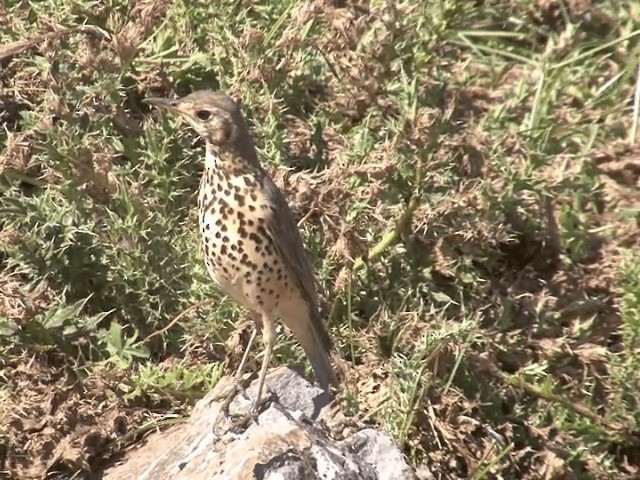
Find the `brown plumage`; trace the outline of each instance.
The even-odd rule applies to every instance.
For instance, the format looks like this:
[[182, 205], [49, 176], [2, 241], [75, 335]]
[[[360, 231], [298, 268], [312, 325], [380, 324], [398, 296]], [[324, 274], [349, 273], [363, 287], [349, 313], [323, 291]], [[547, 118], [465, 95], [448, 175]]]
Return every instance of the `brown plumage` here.
[[238, 370], [238, 376], [241, 374], [257, 330], [262, 329], [265, 348], [256, 403], [260, 399], [267, 368], [275, 341], [275, 319], [280, 318], [303, 347], [312, 366], [318, 383], [325, 389], [338, 382], [329, 359], [331, 342], [318, 311], [313, 271], [306, 254], [295, 219], [284, 197], [261, 166], [251, 135], [235, 102], [225, 94], [208, 90], [195, 92], [178, 100], [147, 98], [146, 102], [178, 114], [206, 141], [205, 169], [201, 181], [198, 201], [200, 226], [207, 270], [224, 291], [239, 303], [253, 312], [256, 325]]

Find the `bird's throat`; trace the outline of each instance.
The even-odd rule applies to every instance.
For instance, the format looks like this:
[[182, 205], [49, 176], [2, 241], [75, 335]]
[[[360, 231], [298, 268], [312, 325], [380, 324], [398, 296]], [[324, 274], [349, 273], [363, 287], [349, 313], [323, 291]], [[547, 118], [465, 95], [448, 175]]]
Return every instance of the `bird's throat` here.
[[206, 148], [205, 163], [205, 170], [213, 169], [217, 169], [220, 159], [219, 155], [214, 150], [209, 144]]

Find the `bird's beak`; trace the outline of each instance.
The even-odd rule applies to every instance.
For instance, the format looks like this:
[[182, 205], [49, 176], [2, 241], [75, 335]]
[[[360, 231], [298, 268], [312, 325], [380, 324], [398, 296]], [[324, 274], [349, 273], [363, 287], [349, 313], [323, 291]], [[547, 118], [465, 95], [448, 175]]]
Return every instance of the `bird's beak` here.
[[180, 110], [178, 108], [178, 102], [177, 100], [161, 98], [157, 97], [151, 97], [143, 99], [143, 103], [145, 103], [173, 112], [180, 113]]

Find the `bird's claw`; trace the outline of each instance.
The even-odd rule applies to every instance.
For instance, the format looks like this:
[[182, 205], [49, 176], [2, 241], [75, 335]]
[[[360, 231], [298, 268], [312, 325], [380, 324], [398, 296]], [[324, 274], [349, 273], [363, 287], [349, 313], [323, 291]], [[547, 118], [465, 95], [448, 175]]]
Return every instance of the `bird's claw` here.
[[[234, 399], [240, 394], [246, 399], [249, 399], [245, 385], [237, 378], [230, 386], [218, 395], [213, 398], [214, 401], [222, 401], [219, 412], [216, 419], [213, 424], [214, 433], [217, 426], [222, 417], [229, 419], [229, 423], [224, 429], [224, 433], [230, 432], [235, 433], [239, 433], [245, 430], [251, 421], [257, 422], [259, 415], [264, 412], [271, 403], [277, 400], [277, 395], [271, 390], [267, 388], [266, 394], [254, 399], [249, 410], [241, 413], [230, 412], [230, 406]], [[221, 435], [216, 433], [217, 437]]]

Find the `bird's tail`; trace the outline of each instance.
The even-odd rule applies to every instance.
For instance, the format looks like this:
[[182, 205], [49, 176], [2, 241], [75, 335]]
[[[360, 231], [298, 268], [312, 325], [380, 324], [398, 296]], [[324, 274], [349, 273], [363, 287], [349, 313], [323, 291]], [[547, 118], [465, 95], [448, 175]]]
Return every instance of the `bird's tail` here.
[[298, 322], [291, 328], [292, 332], [304, 349], [313, 369], [315, 377], [317, 381], [323, 389], [328, 390], [330, 385], [337, 385], [338, 381], [330, 359], [330, 352], [332, 347], [330, 338], [317, 309], [311, 308], [310, 314], [307, 321]]
[[327, 352], [314, 348], [304, 348], [311, 364], [314, 372], [315, 377], [320, 386], [325, 390], [328, 390], [331, 385], [337, 385], [338, 381], [334, 370], [331, 364], [329, 356]]

